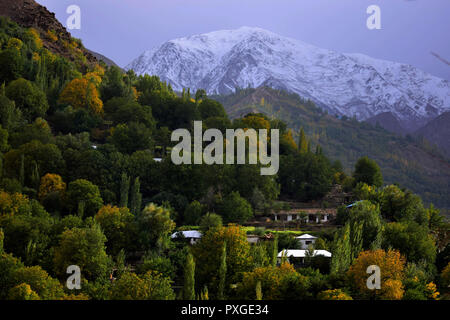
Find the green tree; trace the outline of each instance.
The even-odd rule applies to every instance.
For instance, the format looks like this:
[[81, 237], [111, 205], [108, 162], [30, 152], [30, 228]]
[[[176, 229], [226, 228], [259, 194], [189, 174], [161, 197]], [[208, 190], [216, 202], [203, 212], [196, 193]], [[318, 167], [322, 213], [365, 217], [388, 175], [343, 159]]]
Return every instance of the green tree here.
[[204, 234], [211, 229], [216, 228], [221, 228], [222, 226], [222, 217], [214, 213], [206, 213], [200, 220], [200, 229], [203, 234]]
[[217, 296], [219, 300], [224, 300], [225, 298], [225, 293], [226, 277], [227, 269], [226, 258], [227, 254], [226, 243], [225, 241], [223, 244], [220, 260], [219, 275], [218, 292]]
[[46, 96], [38, 87], [31, 82], [22, 78], [20, 78], [11, 82], [6, 88], [6, 96], [10, 99], [14, 101], [17, 107], [21, 110], [24, 117], [30, 122], [34, 120], [35, 118], [44, 116], [49, 107]]
[[31, 267], [24, 267], [16, 270], [14, 277], [15, 281], [17, 285], [24, 283], [28, 284], [33, 292], [34, 291], [42, 300], [54, 300], [61, 299], [64, 295], [63, 287], [58, 280], [53, 278], [48, 275], [48, 273], [39, 266], [33, 266]]
[[426, 210], [423, 205], [422, 201], [419, 197], [408, 190], [403, 190], [394, 185], [390, 185], [383, 188], [379, 194], [378, 199], [382, 216], [391, 221], [405, 221], [403, 220], [414, 221], [423, 225], [427, 225], [429, 221]]
[[[243, 272], [250, 270], [253, 264], [250, 249], [250, 245], [247, 240], [246, 233], [238, 226], [231, 225], [226, 227], [210, 229], [207, 233], [203, 235], [199, 243], [192, 247], [192, 252], [195, 258], [196, 264], [196, 281], [197, 287], [202, 287], [206, 285], [210, 288], [213, 295], [217, 297], [218, 293], [219, 275], [223, 246], [226, 241], [227, 246], [226, 265], [227, 266], [225, 291], [224, 294], [227, 295], [230, 284], [238, 282]], [[254, 293], [254, 285], [252, 290]]]
[[23, 62], [22, 57], [20, 51], [16, 48], [8, 48], [0, 52], [0, 65], [2, 66], [0, 69], [0, 80], [2, 83], [5, 82], [7, 83], [18, 78], [22, 76], [23, 70]]
[[131, 249], [133, 246], [133, 242], [136, 241], [136, 231], [134, 227], [134, 217], [132, 213], [130, 213], [129, 209], [124, 207], [120, 208], [108, 205], [102, 207], [96, 215], [95, 219], [101, 227], [107, 239], [106, 247], [109, 254], [116, 256], [123, 249]]
[[349, 213], [345, 219], [341, 219], [340, 223], [344, 224], [348, 222], [348, 223], [352, 224], [357, 223], [362, 223], [362, 238], [363, 242], [361, 247], [366, 250], [371, 249], [375, 249], [380, 248], [381, 244], [381, 240], [382, 232], [383, 225], [381, 216], [379, 206], [368, 201], [364, 200], [359, 202], [355, 205], [349, 210], [344, 210]]
[[188, 205], [185, 210], [184, 215], [184, 220], [185, 224], [190, 225], [197, 225], [202, 217], [203, 207], [198, 201], [194, 201]]
[[94, 225], [87, 228], [75, 228], [64, 231], [61, 235], [59, 244], [54, 251], [54, 260], [53, 258], [55, 273], [62, 279], [66, 279], [66, 268], [71, 265], [76, 265], [80, 267], [83, 277], [90, 281], [101, 279], [105, 279], [108, 275], [109, 268], [111, 264], [110, 258], [106, 254], [105, 246], [106, 238], [98, 225]]
[[299, 145], [298, 143], [300, 153], [306, 153], [308, 152], [310, 147], [309, 148], [309, 143], [307, 139], [306, 135], [303, 129], [303, 128], [300, 129], [299, 140]]
[[354, 180], [355, 178], [355, 183], [363, 182], [371, 186], [381, 187], [383, 183], [383, 179], [380, 168], [377, 163], [373, 160], [366, 156], [359, 159], [358, 160], [355, 165], [355, 170], [353, 174]]
[[272, 246], [271, 263], [272, 266], [275, 267], [276, 267], [278, 258], [278, 235], [276, 234], [274, 238], [274, 240]]
[[11, 300], [40, 300], [40, 298], [37, 293], [33, 291], [29, 285], [25, 283], [16, 286], [10, 289], [9, 292], [8, 299]]
[[142, 277], [140, 277], [133, 273], [124, 273], [113, 285], [110, 292], [110, 298], [113, 300], [174, 300], [174, 294], [171, 285], [171, 280], [155, 272], [150, 271]]
[[184, 278], [183, 295], [183, 299], [186, 300], [195, 300], [195, 264], [194, 259], [191, 253], [187, 253], [189, 254], [186, 257], [186, 263], [184, 269]]
[[205, 90], [203, 89], [199, 89], [196, 91], [195, 98], [196, 102], [199, 102], [204, 99], [207, 98], [207, 94]]
[[202, 119], [206, 120], [204, 119], [215, 117], [220, 117], [224, 118], [228, 117], [223, 106], [218, 102], [214, 100], [209, 99], [205, 98], [207, 99], [203, 99], [199, 105], [199, 109]]
[[126, 173], [122, 173], [121, 179], [120, 190], [120, 207], [128, 207], [128, 201], [130, 185], [130, 177], [128, 177]]
[[69, 183], [66, 194], [66, 201], [69, 209], [71, 213], [77, 212], [80, 201], [85, 201], [85, 213], [89, 216], [94, 216], [103, 205], [103, 200], [101, 197], [100, 192], [98, 187], [87, 180], [83, 179], [79, 179]]
[[124, 153], [131, 154], [136, 151], [150, 149], [152, 145], [151, 137], [152, 131], [143, 124], [141, 123], [132, 122], [127, 124], [120, 124], [113, 128], [112, 134], [109, 140], [120, 152]]
[[133, 184], [131, 191], [131, 196], [130, 211], [136, 216], [140, 213], [141, 209], [142, 201], [142, 195], [140, 192], [140, 181], [139, 177], [136, 177]]
[[106, 69], [100, 89], [102, 100], [107, 101], [114, 97], [126, 97], [129, 93], [127, 86], [124, 80], [124, 76], [123, 72], [118, 66], [112, 66]]
[[[140, 274], [144, 274], [150, 271], [154, 271], [159, 273], [166, 277], [173, 279], [176, 275], [177, 267], [169, 257], [163, 256], [156, 251], [149, 251], [144, 255], [142, 264], [138, 268]], [[184, 267], [184, 261], [183, 264]]]
[[171, 218], [170, 210], [160, 206], [151, 203], [145, 207], [138, 218], [141, 245], [145, 248], [157, 247], [160, 251], [166, 247], [169, 240], [169, 234], [175, 229], [175, 222]]
[[351, 232], [349, 224], [346, 224], [342, 229], [335, 233], [332, 256], [331, 265], [331, 273], [336, 274], [342, 273], [346, 271], [350, 265], [352, 260], [352, 253], [350, 233]]
[[4, 300], [8, 297], [9, 289], [15, 286], [16, 284], [14, 275], [17, 269], [23, 268], [23, 263], [12, 255], [11, 254], [7, 254], [2, 250], [0, 253], [0, 299]]
[[250, 204], [245, 199], [240, 196], [239, 192], [232, 192], [225, 197], [222, 203], [219, 208], [219, 212], [222, 216], [226, 222], [235, 222], [244, 223], [250, 219], [253, 215], [252, 209]]
[[382, 247], [386, 249], [391, 248], [398, 250], [404, 255], [409, 262], [419, 262], [422, 260], [427, 262], [429, 268], [433, 266], [431, 265], [435, 262], [436, 254], [436, 247], [432, 237], [428, 232], [428, 228], [426, 226], [422, 226], [412, 221], [406, 221], [404, 222], [396, 222], [387, 224], [384, 230]]
[[0, 123], [3, 128], [10, 130], [15, 128], [19, 126], [23, 122], [22, 113], [20, 109], [16, 106], [15, 102], [7, 98], [3, 92], [0, 96]]

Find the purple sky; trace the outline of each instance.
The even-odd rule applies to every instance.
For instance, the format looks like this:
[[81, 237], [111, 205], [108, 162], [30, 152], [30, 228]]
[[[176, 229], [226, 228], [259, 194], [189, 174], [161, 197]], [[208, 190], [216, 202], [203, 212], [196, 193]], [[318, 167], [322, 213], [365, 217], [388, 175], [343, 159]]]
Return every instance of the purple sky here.
[[[450, 67], [429, 53], [436, 52], [443, 58], [450, 62], [450, 0], [445, 0], [36, 0], [55, 13], [57, 17], [65, 26], [67, 18], [66, 9], [71, 3], [80, 6], [82, 15], [82, 30], [72, 30], [72, 35], [83, 40], [86, 47], [105, 55], [123, 67], [146, 50], [164, 42], [178, 37], [224, 29], [234, 29], [245, 25], [259, 27], [321, 47], [347, 53], [363, 53], [373, 57], [411, 64], [440, 77], [450, 79]], [[382, 30], [368, 30], [366, 26], [366, 8], [373, 4], [380, 5], [382, 12]]]

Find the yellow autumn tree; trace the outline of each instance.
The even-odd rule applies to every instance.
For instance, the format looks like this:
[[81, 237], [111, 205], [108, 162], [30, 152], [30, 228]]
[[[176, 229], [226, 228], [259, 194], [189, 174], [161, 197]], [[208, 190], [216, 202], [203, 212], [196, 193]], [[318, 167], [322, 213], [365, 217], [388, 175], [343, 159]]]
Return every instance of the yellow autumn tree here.
[[[287, 262], [283, 262], [280, 266], [275, 267], [273, 266], [259, 267], [250, 272], [244, 272], [242, 280], [237, 287], [237, 296], [241, 299], [247, 300], [256, 298], [256, 287], [261, 286], [262, 299], [266, 300], [274, 300], [291, 299], [292, 295], [299, 299], [305, 298], [301, 295], [306, 293], [309, 283], [307, 277], [297, 273], [293, 266]], [[293, 292], [294, 287], [299, 292]]]
[[227, 275], [226, 279], [227, 285], [235, 283], [237, 275], [241, 272], [250, 271], [252, 261], [252, 257], [250, 253], [250, 245], [247, 239], [245, 231], [240, 226], [234, 225], [230, 225], [226, 227], [213, 228], [206, 232], [199, 243], [192, 247], [192, 251], [196, 264], [196, 287], [198, 284], [201, 289], [206, 284], [213, 294], [217, 287], [219, 276], [220, 261], [223, 246], [226, 242], [226, 257]]
[[301, 153], [307, 153], [309, 150], [309, 142], [303, 129], [302, 127], [300, 130], [299, 136], [300, 134], [299, 142], [298, 146]]
[[96, 114], [103, 114], [103, 103], [99, 96], [98, 85], [100, 84], [101, 80], [100, 76], [96, 73], [88, 73], [86, 76], [80, 79], [75, 79], [70, 82], [63, 90], [59, 98], [59, 102], [63, 104], [68, 104], [76, 108], [83, 108], [87, 109]]
[[39, 32], [35, 29], [33, 28], [29, 28], [26, 34], [32, 39], [37, 49], [41, 49], [43, 47], [43, 43], [40, 37], [40, 36]]
[[23, 46], [23, 42], [20, 39], [16, 38], [10, 38], [7, 44], [7, 48], [14, 48], [20, 51]]
[[[404, 292], [404, 287], [402, 281], [404, 277], [405, 258], [401, 255], [399, 251], [393, 250], [385, 251], [380, 249], [373, 251], [363, 251], [353, 263], [347, 273], [352, 285], [356, 291], [360, 294], [361, 298], [370, 299], [397, 300], [402, 299]], [[378, 266], [380, 270], [381, 289], [376, 289], [372, 290], [367, 287], [367, 279], [371, 275], [367, 273], [367, 268], [372, 265]]]
[[11, 300], [40, 300], [40, 298], [36, 292], [31, 289], [30, 285], [29, 285], [25, 283], [22, 283], [10, 289], [9, 292], [8, 299]]
[[246, 128], [252, 128], [256, 130], [261, 129], [271, 130], [270, 129], [270, 122], [262, 117], [257, 115], [252, 115], [245, 117], [242, 121]]
[[353, 300], [352, 297], [340, 289], [333, 289], [331, 290], [326, 290], [319, 293], [317, 298], [319, 299], [317, 300]]
[[49, 173], [44, 176], [41, 179], [39, 190], [39, 194], [38, 195], [40, 200], [44, 199], [47, 196], [52, 193], [58, 193], [62, 196], [63, 196], [66, 189], [66, 183], [64, 183], [62, 177], [56, 174], [51, 174]]
[[293, 137], [292, 130], [289, 129], [288, 132], [283, 135], [282, 138], [289, 147], [293, 149], [297, 149], [297, 145]]
[[19, 213], [23, 211], [31, 210], [31, 204], [27, 196], [19, 193], [10, 194], [4, 191], [0, 191], [0, 216], [5, 215], [14, 215]]

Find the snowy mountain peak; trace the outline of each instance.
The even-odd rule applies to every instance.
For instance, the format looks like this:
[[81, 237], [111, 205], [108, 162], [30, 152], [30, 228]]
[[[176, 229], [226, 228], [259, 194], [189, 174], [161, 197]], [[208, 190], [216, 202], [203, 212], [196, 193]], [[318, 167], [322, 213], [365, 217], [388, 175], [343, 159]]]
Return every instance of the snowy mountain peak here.
[[426, 73], [410, 65], [375, 59], [361, 54], [344, 54], [324, 49], [256, 27], [242, 27], [234, 30], [223, 30], [171, 40], [151, 50], [145, 52], [125, 68], [134, 70], [138, 74], [147, 74], [157, 75], [164, 81], [170, 83], [175, 90], [180, 91], [184, 88], [204, 89], [210, 94], [228, 94], [239, 88], [266, 86], [297, 93], [302, 97], [311, 99], [323, 108], [334, 114], [352, 116], [364, 120], [385, 112], [390, 112], [407, 128], [411, 130], [450, 109], [450, 86], [449, 82]]

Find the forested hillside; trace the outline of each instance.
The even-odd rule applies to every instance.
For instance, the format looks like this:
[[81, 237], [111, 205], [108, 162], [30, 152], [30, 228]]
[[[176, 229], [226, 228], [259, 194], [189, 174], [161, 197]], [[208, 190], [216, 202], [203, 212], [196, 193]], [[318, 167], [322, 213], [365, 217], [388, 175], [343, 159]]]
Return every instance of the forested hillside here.
[[391, 133], [380, 127], [345, 117], [337, 118], [324, 112], [310, 101], [304, 100], [296, 94], [292, 94], [264, 87], [256, 89], [242, 89], [231, 95], [213, 97], [224, 104], [224, 106], [231, 118], [237, 117], [252, 112], [262, 112], [270, 117], [274, 117], [285, 121], [289, 128], [294, 128], [294, 134], [297, 138], [301, 127], [310, 138], [313, 145], [320, 145], [325, 155], [341, 162], [346, 172], [350, 172], [359, 157], [367, 156], [377, 161], [381, 168], [387, 183], [396, 183], [409, 188], [422, 196], [425, 201], [443, 208], [450, 208], [450, 163], [431, 142], [422, 139], [409, 136], [403, 137]]
[[[44, 46], [41, 31], [19, 25], [4, 17], [0, 19], [0, 300], [118, 300], [297, 299], [306, 300], [397, 299], [420, 300], [445, 298], [450, 281], [449, 240], [449, 225], [434, 206], [424, 205], [420, 197], [400, 186], [385, 185], [382, 171], [374, 160], [364, 157], [359, 159], [351, 173], [322, 152], [320, 136], [302, 132], [296, 140], [285, 122], [264, 115], [244, 112], [240, 117], [230, 120], [223, 106], [200, 90], [191, 95], [187, 88], [180, 96], [156, 76], [147, 75], [137, 76], [131, 71], [124, 73], [117, 67], [95, 62], [87, 64], [79, 40], [71, 39], [70, 43], [79, 44], [79, 59], [73, 60]], [[261, 176], [260, 165], [174, 165], [170, 158], [171, 132], [182, 127], [192, 131], [194, 119], [203, 121], [204, 129], [280, 129], [280, 170], [276, 176]], [[337, 215], [327, 231], [316, 231], [317, 241], [313, 249], [330, 250], [332, 259], [309, 254], [301, 267], [279, 255], [280, 250], [298, 248], [299, 242], [281, 225], [275, 230], [253, 230], [267, 240], [254, 244], [249, 243], [244, 225], [256, 217], [270, 219], [270, 214], [281, 211], [279, 199], [307, 202], [322, 200], [335, 185], [351, 194], [350, 202], [361, 200], [350, 209], [345, 206], [336, 209]], [[367, 265], [376, 264], [387, 271], [382, 280], [383, 290], [369, 291], [365, 286]], [[175, 232], [193, 229], [201, 233], [201, 238], [195, 245], [171, 234]], [[81, 282], [77, 289], [66, 285], [72, 266], [79, 267]], [[301, 107], [320, 121], [322, 116], [313, 106]], [[344, 128], [358, 126], [351, 121], [338, 122]], [[319, 225], [302, 224], [299, 233]]]

